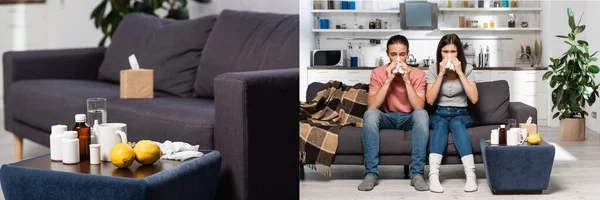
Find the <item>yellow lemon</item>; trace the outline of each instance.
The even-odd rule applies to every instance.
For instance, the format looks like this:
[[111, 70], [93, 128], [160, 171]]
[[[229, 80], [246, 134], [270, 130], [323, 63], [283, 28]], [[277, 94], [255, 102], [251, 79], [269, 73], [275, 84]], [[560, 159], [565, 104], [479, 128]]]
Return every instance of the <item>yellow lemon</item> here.
[[119, 143], [112, 148], [110, 152], [110, 157], [111, 161], [116, 167], [121, 168], [126, 168], [130, 166], [133, 162], [135, 158], [135, 154], [133, 149], [128, 144], [124, 143]]
[[150, 165], [157, 161], [162, 156], [162, 152], [159, 146], [155, 143], [149, 140], [141, 140], [135, 144], [135, 146], [133, 149], [135, 153], [135, 159], [140, 163], [146, 165]]
[[538, 134], [530, 134], [527, 139], [530, 144], [535, 145], [539, 144], [539, 143], [541, 140], [541, 136]]

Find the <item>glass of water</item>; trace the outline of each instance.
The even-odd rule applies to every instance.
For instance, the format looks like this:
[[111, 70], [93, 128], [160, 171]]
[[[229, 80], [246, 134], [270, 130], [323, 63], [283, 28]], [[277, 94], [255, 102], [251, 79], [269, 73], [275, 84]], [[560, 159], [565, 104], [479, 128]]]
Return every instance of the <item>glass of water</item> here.
[[516, 125], [516, 119], [511, 119], [513, 118], [507, 120], [507, 130], [513, 128], [518, 128]]
[[104, 98], [88, 98], [87, 101], [87, 115], [86, 119], [87, 119], [88, 126], [93, 126], [94, 124], [94, 120], [98, 120], [98, 124], [102, 124], [107, 122], [106, 103], [106, 99]]

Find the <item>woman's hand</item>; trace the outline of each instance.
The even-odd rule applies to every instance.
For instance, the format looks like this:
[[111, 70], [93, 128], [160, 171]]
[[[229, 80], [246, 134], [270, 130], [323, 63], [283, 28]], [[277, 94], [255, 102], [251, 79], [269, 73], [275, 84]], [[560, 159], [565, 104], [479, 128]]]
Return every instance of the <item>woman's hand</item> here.
[[445, 74], [446, 70], [446, 65], [448, 61], [448, 58], [444, 58], [438, 67], [438, 76], [443, 76]]
[[452, 57], [452, 63], [454, 64], [455, 72], [459, 75], [463, 74], [461, 62], [455, 57]]

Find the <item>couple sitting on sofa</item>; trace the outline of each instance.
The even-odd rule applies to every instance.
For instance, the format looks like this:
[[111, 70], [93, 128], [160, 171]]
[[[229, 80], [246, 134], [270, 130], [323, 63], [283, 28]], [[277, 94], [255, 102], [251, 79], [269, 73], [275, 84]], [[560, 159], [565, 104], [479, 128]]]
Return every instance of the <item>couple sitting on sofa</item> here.
[[[392, 129], [411, 130], [411, 159], [410, 170], [411, 184], [416, 190], [421, 191], [444, 192], [439, 180], [439, 169], [448, 140], [448, 131], [452, 132], [452, 136], [463, 163], [466, 176], [465, 192], [472, 192], [477, 190], [474, 160], [472, 152], [472, 143], [466, 128], [472, 126], [473, 122], [467, 109], [467, 98], [474, 104], [478, 101], [478, 93], [472, 72], [473, 68], [467, 64], [463, 50], [462, 42], [456, 34], [448, 34], [441, 38], [436, 51], [437, 65], [429, 66], [427, 78], [421, 70], [412, 71], [405, 61], [408, 54], [409, 44], [407, 38], [401, 35], [392, 36], [388, 41], [386, 52], [392, 63], [374, 69], [371, 75], [368, 98], [368, 109], [364, 115], [363, 122], [362, 136], [364, 159], [366, 169], [364, 181], [357, 188], [362, 191], [370, 191], [378, 184], [379, 144], [379, 129]], [[428, 140], [430, 148], [429, 161], [430, 170], [429, 175], [429, 184], [426, 183], [423, 177]], [[429, 104], [438, 107], [431, 117], [424, 109], [425, 101]], [[433, 135], [429, 139], [429, 127], [433, 128]], [[400, 74], [395, 69], [400, 62]]]

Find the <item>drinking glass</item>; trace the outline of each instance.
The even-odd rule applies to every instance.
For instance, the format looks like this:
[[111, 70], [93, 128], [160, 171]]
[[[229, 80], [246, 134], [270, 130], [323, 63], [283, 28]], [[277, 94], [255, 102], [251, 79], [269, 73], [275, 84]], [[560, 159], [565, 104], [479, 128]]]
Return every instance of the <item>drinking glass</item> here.
[[93, 126], [94, 124], [94, 120], [98, 120], [98, 124], [102, 124], [107, 122], [106, 103], [106, 99], [104, 98], [88, 98], [87, 101], [87, 115], [86, 119], [87, 119], [88, 126]]
[[517, 128], [516, 125], [516, 119], [508, 119], [507, 122], [507, 130], [511, 129], [512, 128]]

